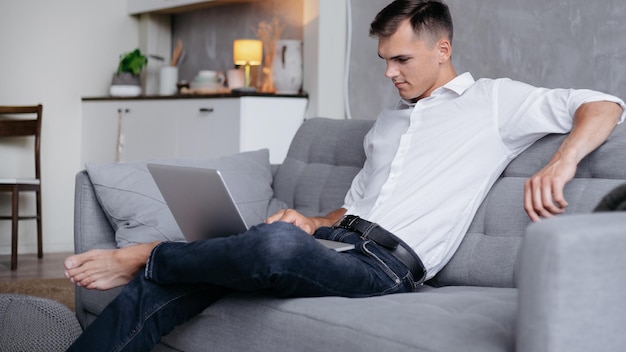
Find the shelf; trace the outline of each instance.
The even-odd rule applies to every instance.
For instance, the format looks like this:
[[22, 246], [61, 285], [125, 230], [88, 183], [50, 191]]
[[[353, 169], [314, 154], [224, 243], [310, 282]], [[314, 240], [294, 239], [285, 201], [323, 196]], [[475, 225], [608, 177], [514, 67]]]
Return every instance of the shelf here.
[[127, 12], [131, 15], [137, 15], [147, 13], [169, 14], [190, 11], [198, 9], [227, 4], [255, 2], [259, 0], [127, 0]]

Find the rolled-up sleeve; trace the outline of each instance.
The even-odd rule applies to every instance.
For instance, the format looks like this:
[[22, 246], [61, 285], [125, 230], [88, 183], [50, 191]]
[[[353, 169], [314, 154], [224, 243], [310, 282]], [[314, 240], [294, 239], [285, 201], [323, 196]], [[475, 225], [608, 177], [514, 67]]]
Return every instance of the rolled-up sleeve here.
[[620, 105], [624, 110], [618, 123], [622, 123], [626, 116], [626, 105], [623, 100], [614, 96], [600, 92], [584, 89], [555, 89], [539, 88], [524, 83], [502, 78], [497, 84], [495, 92], [497, 104], [496, 113], [498, 117], [498, 123], [503, 142], [512, 151], [517, 151], [526, 147], [545, 135], [552, 133], [566, 133], [571, 130], [575, 114], [578, 108], [585, 103], [601, 101], [613, 102]]

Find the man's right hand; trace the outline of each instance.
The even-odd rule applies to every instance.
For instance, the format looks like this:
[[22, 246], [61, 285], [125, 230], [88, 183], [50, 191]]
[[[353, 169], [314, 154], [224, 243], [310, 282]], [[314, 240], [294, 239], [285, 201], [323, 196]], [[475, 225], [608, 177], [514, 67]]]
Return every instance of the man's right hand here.
[[269, 224], [277, 221], [281, 221], [293, 224], [301, 229], [311, 235], [314, 233], [317, 228], [314, 220], [303, 215], [293, 209], [284, 209], [271, 216], [264, 221]]
[[330, 226], [333, 224], [345, 214], [346, 209], [340, 208], [333, 211], [324, 217], [307, 217], [293, 209], [284, 209], [269, 217], [265, 221], [265, 223], [272, 223], [277, 221], [281, 221], [293, 224], [312, 236], [319, 227], [326, 226]]

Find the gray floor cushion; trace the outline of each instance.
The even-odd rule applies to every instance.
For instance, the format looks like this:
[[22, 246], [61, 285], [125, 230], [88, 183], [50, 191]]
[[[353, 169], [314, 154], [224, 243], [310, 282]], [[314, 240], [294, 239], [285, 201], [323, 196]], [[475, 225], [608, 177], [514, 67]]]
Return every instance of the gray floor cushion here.
[[0, 299], [0, 351], [15, 351], [44, 352], [65, 351], [80, 334], [82, 330], [73, 312], [63, 305], [53, 300], [24, 295], [10, 294], [1, 294]]

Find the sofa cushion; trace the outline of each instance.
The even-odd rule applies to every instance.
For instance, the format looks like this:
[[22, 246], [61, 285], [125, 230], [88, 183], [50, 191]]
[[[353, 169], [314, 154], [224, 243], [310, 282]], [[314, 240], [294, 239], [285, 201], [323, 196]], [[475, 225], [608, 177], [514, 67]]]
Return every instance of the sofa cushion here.
[[[550, 135], [539, 140], [509, 164], [481, 205], [459, 248], [448, 264], [435, 278], [431, 283], [435, 285], [469, 285], [499, 287], [515, 287], [517, 278], [518, 253], [527, 227], [531, 222], [523, 208], [523, 192], [525, 180], [534, 174], [547, 164], [566, 135]], [[606, 193], [626, 181], [626, 124], [620, 124], [615, 129], [607, 142], [583, 159], [579, 165], [574, 179], [565, 186], [564, 195], [569, 204], [565, 214], [590, 213]]]
[[272, 176], [269, 161], [269, 151], [265, 149], [260, 151], [247, 152], [216, 159], [187, 159], [153, 160], [125, 163], [87, 164], [86, 168], [95, 190], [97, 198], [108, 217], [116, 233], [116, 240], [119, 248], [133, 244], [157, 241], [181, 241], [185, 240], [173, 217], [146, 167], [147, 163], [153, 163], [217, 169], [221, 171], [234, 199], [247, 223], [254, 224], [262, 222], [267, 216], [270, 207], [281, 207], [281, 202], [271, 201], [273, 196], [272, 185]]
[[[471, 352], [510, 351], [514, 349], [515, 315], [517, 304], [517, 290], [470, 287], [453, 287], [437, 288], [423, 287], [419, 293], [397, 294], [360, 299], [335, 297], [284, 299], [250, 294], [235, 294], [227, 296], [209, 307], [196, 317], [163, 338], [162, 343], [186, 351], [411, 351], [462, 351]], [[237, 331], [246, 333], [232, 335]]]
[[285, 202], [289, 206], [308, 216], [324, 215], [342, 206], [346, 193], [350, 186], [353, 179], [362, 167], [365, 159], [363, 147], [363, 138], [375, 121], [367, 120], [335, 120], [323, 118], [315, 118], [305, 121], [299, 129], [292, 142], [286, 158], [282, 165], [278, 168], [274, 180], [274, 191], [275, 197]]

